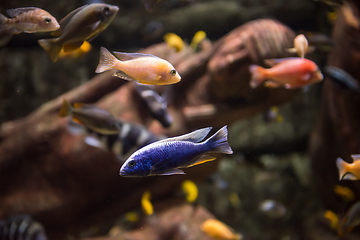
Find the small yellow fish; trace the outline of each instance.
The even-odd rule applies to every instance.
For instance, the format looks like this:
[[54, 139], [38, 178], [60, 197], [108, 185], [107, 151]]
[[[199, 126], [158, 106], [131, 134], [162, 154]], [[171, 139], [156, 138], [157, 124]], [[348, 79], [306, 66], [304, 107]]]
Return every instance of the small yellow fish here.
[[271, 106], [269, 110], [265, 112], [264, 117], [264, 121], [268, 123], [269, 123], [275, 120], [278, 122], [282, 122], [283, 121], [283, 117], [279, 114], [279, 108], [276, 106]]
[[335, 193], [343, 199], [348, 202], [354, 201], [355, 197], [355, 195], [353, 191], [349, 188], [344, 186], [339, 185], [335, 185], [334, 190]]
[[337, 12], [335, 11], [330, 11], [326, 13], [328, 19], [330, 23], [334, 24], [337, 19]]
[[182, 183], [181, 187], [183, 191], [186, 195], [186, 198], [189, 203], [191, 203], [193, 202], [197, 199], [198, 195], [198, 189], [196, 185], [193, 181], [190, 180], [186, 180]]
[[194, 35], [190, 44], [190, 48], [191, 47], [195, 50], [196, 50], [198, 45], [199, 45], [200, 42], [206, 38], [206, 33], [203, 31], [197, 31]]
[[21, 8], [11, 9], [7, 10], [7, 14], [12, 18], [8, 18], [1, 14], [0, 15], [0, 29], [7, 27], [12, 27], [14, 34], [23, 32], [28, 33], [41, 32], [45, 32], [54, 31], [60, 28], [60, 26], [56, 19], [49, 13], [42, 9], [34, 7], [27, 7]]
[[90, 51], [92, 47], [90, 43], [86, 41], [84, 41], [84, 42], [81, 46], [81, 47], [75, 50], [67, 52], [65, 52], [63, 48], [61, 50], [58, 57], [61, 58], [70, 58], [75, 59], [80, 57], [86, 54]]
[[163, 38], [164, 40], [170, 48], [174, 48], [177, 52], [180, 52], [184, 47], [184, 43], [181, 37], [180, 37], [174, 33], [166, 33]]
[[359, 180], [360, 178], [360, 155], [351, 155], [351, 158], [352, 156], [354, 162], [352, 163], [347, 163], [347, 162], [340, 158], [337, 159], [336, 164], [338, 168], [339, 172], [339, 180]]
[[201, 230], [204, 232], [209, 236], [218, 239], [238, 240], [243, 238], [241, 234], [236, 234], [232, 231], [230, 227], [219, 221], [215, 219], [209, 219], [205, 221], [204, 221], [201, 226]]
[[229, 195], [229, 200], [232, 206], [236, 209], [240, 208], [241, 204], [241, 201], [238, 194], [237, 193], [233, 191], [233, 193], [232, 191]]
[[152, 215], [153, 213], [153, 206], [150, 200], [151, 196], [150, 191], [145, 191], [142, 196], [141, 200], [141, 204], [143, 212], [147, 215]]
[[297, 53], [299, 57], [304, 58], [305, 54], [309, 51], [308, 48], [309, 48], [308, 44], [308, 40], [306, 38], [304, 34], [299, 34], [294, 40], [294, 48], [292, 48], [286, 49], [290, 52], [295, 52]]
[[329, 221], [331, 228], [336, 229], [338, 228], [339, 224], [339, 220], [336, 214], [330, 210], [326, 210], [324, 213], [324, 217]]
[[113, 74], [113, 75], [121, 78], [126, 80], [133, 81], [144, 84], [161, 85], [167, 85], [176, 83], [180, 81], [181, 77], [175, 69], [169, 62], [165, 60], [150, 54], [134, 53], [130, 53], [114, 52], [116, 57], [111, 54], [105, 47], [101, 47], [100, 57], [100, 61], [95, 72], [100, 73], [111, 69], [115, 69], [119, 70], [118, 72]]

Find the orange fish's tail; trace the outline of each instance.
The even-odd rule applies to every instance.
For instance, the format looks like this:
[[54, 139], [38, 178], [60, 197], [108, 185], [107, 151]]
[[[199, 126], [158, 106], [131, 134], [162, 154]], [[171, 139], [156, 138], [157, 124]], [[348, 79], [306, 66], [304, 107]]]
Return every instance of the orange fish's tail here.
[[49, 56], [53, 62], [56, 62], [59, 56], [59, 54], [62, 48], [62, 45], [60, 45], [57, 43], [57, 39], [56, 38], [54, 39], [42, 39], [38, 40], [39, 45], [45, 50], [47, 51]]
[[339, 171], [339, 180], [347, 179], [350, 180], [356, 180], [355, 176], [352, 173], [348, 172], [348, 163], [341, 158], [337, 158], [336, 163], [337, 167]]
[[67, 116], [71, 114], [71, 108], [72, 108], [70, 104], [64, 99], [63, 98], [63, 102], [61, 108], [59, 112], [59, 116], [62, 117], [63, 117]]
[[249, 69], [251, 74], [250, 86], [251, 88], [255, 88], [261, 85], [266, 79], [265, 70], [263, 67], [256, 65], [250, 65]]
[[95, 71], [96, 73], [100, 73], [111, 69], [115, 68], [116, 62], [119, 61], [116, 57], [109, 52], [106, 48], [102, 47], [101, 46], [100, 55], [100, 61]]

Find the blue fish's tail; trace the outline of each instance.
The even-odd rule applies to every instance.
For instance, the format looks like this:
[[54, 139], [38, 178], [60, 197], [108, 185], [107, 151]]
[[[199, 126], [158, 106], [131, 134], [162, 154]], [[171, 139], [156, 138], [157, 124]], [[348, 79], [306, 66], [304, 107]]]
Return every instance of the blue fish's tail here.
[[211, 152], [216, 152], [228, 154], [232, 154], [233, 152], [227, 141], [228, 132], [227, 127], [226, 125], [219, 130], [204, 143], [208, 146], [209, 146]]

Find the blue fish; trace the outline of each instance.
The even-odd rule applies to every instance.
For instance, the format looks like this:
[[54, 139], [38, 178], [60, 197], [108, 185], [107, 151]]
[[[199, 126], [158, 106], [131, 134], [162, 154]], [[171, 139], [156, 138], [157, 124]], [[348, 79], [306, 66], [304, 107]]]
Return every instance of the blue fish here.
[[205, 141], [201, 142], [208, 134], [212, 128], [210, 127], [197, 130], [185, 135], [161, 140], [146, 146], [133, 153], [125, 162], [120, 169], [120, 175], [127, 177], [141, 177], [157, 175], [162, 175], [185, 174], [183, 171], [177, 168], [186, 168], [214, 160], [216, 158], [206, 155], [206, 153], [219, 153], [232, 154], [233, 152], [227, 141], [227, 134], [228, 136], [227, 126], [225, 126]]

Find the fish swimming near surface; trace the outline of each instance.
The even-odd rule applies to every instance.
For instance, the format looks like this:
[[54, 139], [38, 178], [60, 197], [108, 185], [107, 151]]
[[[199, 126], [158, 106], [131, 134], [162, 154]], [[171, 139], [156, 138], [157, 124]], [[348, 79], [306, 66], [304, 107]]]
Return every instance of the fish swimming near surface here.
[[117, 158], [119, 162], [124, 162], [132, 153], [141, 148], [152, 143], [160, 140], [164, 138], [164, 136], [159, 136], [152, 133], [142, 126], [137, 124], [127, 123], [117, 119], [120, 130], [118, 134], [105, 135], [103, 134], [97, 133], [84, 126], [69, 119], [68, 124], [68, 131], [73, 135], [85, 135], [85, 143], [89, 145], [94, 147], [99, 148], [105, 151], [112, 152]]
[[198, 189], [196, 185], [193, 181], [189, 180], [186, 180], [182, 182], [181, 187], [183, 192], [185, 193], [187, 202], [191, 203], [195, 202], [198, 196]]
[[287, 49], [289, 53], [290, 52], [295, 52], [297, 53], [299, 57], [304, 58], [306, 53], [311, 52], [315, 49], [313, 47], [309, 47], [308, 41], [305, 36], [304, 34], [301, 34], [296, 37], [295, 36], [294, 43], [294, 48], [291, 48]]
[[33, 220], [30, 216], [26, 215], [18, 215], [2, 221], [0, 221], [0, 239], [5, 240], [5, 239], [20, 240], [48, 240], [43, 226], [39, 223]]
[[352, 181], [360, 180], [360, 155], [351, 155], [354, 161], [353, 163], [349, 163], [340, 158], [337, 158], [336, 163], [339, 173], [339, 180], [354, 180]]
[[330, 79], [340, 86], [343, 87], [347, 88], [355, 92], [360, 93], [360, 88], [359, 83], [357, 80], [344, 70], [340, 68], [333, 66], [325, 66], [324, 71], [326, 75], [330, 77]]
[[120, 127], [117, 120], [113, 115], [106, 111], [102, 109], [95, 106], [81, 103], [75, 103], [73, 108], [64, 98], [62, 106], [59, 112], [59, 117], [71, 116], [72, 120], [73, 120], [81, 124], [95, 132], [103, 134], [116, 134], [120, 132]]
[[153, 86], [135, 83], [136, 89], [138, 93], [142, 98], [146, 104], [151, 113], [153, 117], [159, 121], [163, 126], [167, 128], [170, 127], [173, 122], [173, 118], [167, 110], [167, 102], [165, 98], [160, 96], [154, 89]]
[[170, 48], [172, 48], [176, 50], [176, 52], [178, 52], [182, 51], [185, 45], [184, 42], [181, 37], [174, 33], [166, 33], [163, 38], [164, 40]]
[[231, 240], [238, 240], [242, 239], [242, 235], [240, 234], [235, 234], [233, 230], [228, 226], [220, 221], [215, 219], [209, 219], [205, 221], [204, 221], [201, 226], [201, 230], [207, 234], [207, 235], [216, 239]]
[[152, 215], [154, 211], [153, 208], [153, 206], [150, 200], [151, 196], [150, 191], [145, 191], [142, 196], [141, 200], [141, 204], [143, 212], [147, 215]]
[[43, 32], [49, 32], [54, 31], [60, 28], [60, 26], [56, 19], [49, 13], [42, 9], [35, 7], [27, 7], [21, 8], [11, 9], [7, 10], [7, 14], [12, 18], [8, 18], [1, 14], [0, 15], [0, 29], [8, 27], [11, 27], [13, 35], [22, 32], [28, 33]]
[[178, 168], [185, 168], [211, 161], [216, 159], [206, 154], [209, 153], [219, 153], [232, 154], [233, 152], [227, 141], [227, 134], [228, 136], [227, 126], [225, 126], [205, 141], [201, 142], [208, 134], [212, 128], [210, 127], [197, 130], [181, 136], [170, 138], [155, 142], [140, 149], [131, 155], [122, 166], [119, 175], [126, 177], [141, 177], [157, 175], [186, 174]]
[[301, 58], [286, 58], [282, 59], [273, 59], [272, 62], [276, 65], [269, 69], [266, 69], [260, 66], [256, 65], [251, 65], [249, 69], [252, 76], [250, 82], [250, 87], [255, 88], [261, 85], [266, 80], [265, 86], [271, 88], [276, 88], [284, 86], [287, 89], [294, 89], [303, 87], [323, 80], [323, 76], [320, 70], [316, 64], [312, 61], [307, 59]]
[[178, 82], [182, 79], [179, 74], [171, 64], [167, 61], [156, 56], [148, 54], [138, 53], [132, 53], [114, 52], [115, 56], [110, 53], [105, 47], [101, 47], [100, 57], [100, 61], [95, 72], [98, 73], [113, 69], [117, 69], [119, 71], [112, 75], [130, 81], [135, 81], [139, 83], [145, 84], [158, 85], [166, 85], [173, 84]]
[[80, 47], [85, 41], [89, 41], [95, 38], [100, 32], [104, 30], [115, 17], [119, 9], [117, 6], [106, 4], [97, 3], [97, 4], [84, 5], [71, 12], [60, 21], [60, 28], [55, 32], [51, 34], [57, 38], [47, 39], [43, 39], [37, 40], [41, 47], [47, 51], [52, 61], [56, 62], [59, 54], [62, 48], [67, 52], [72, 51]]

